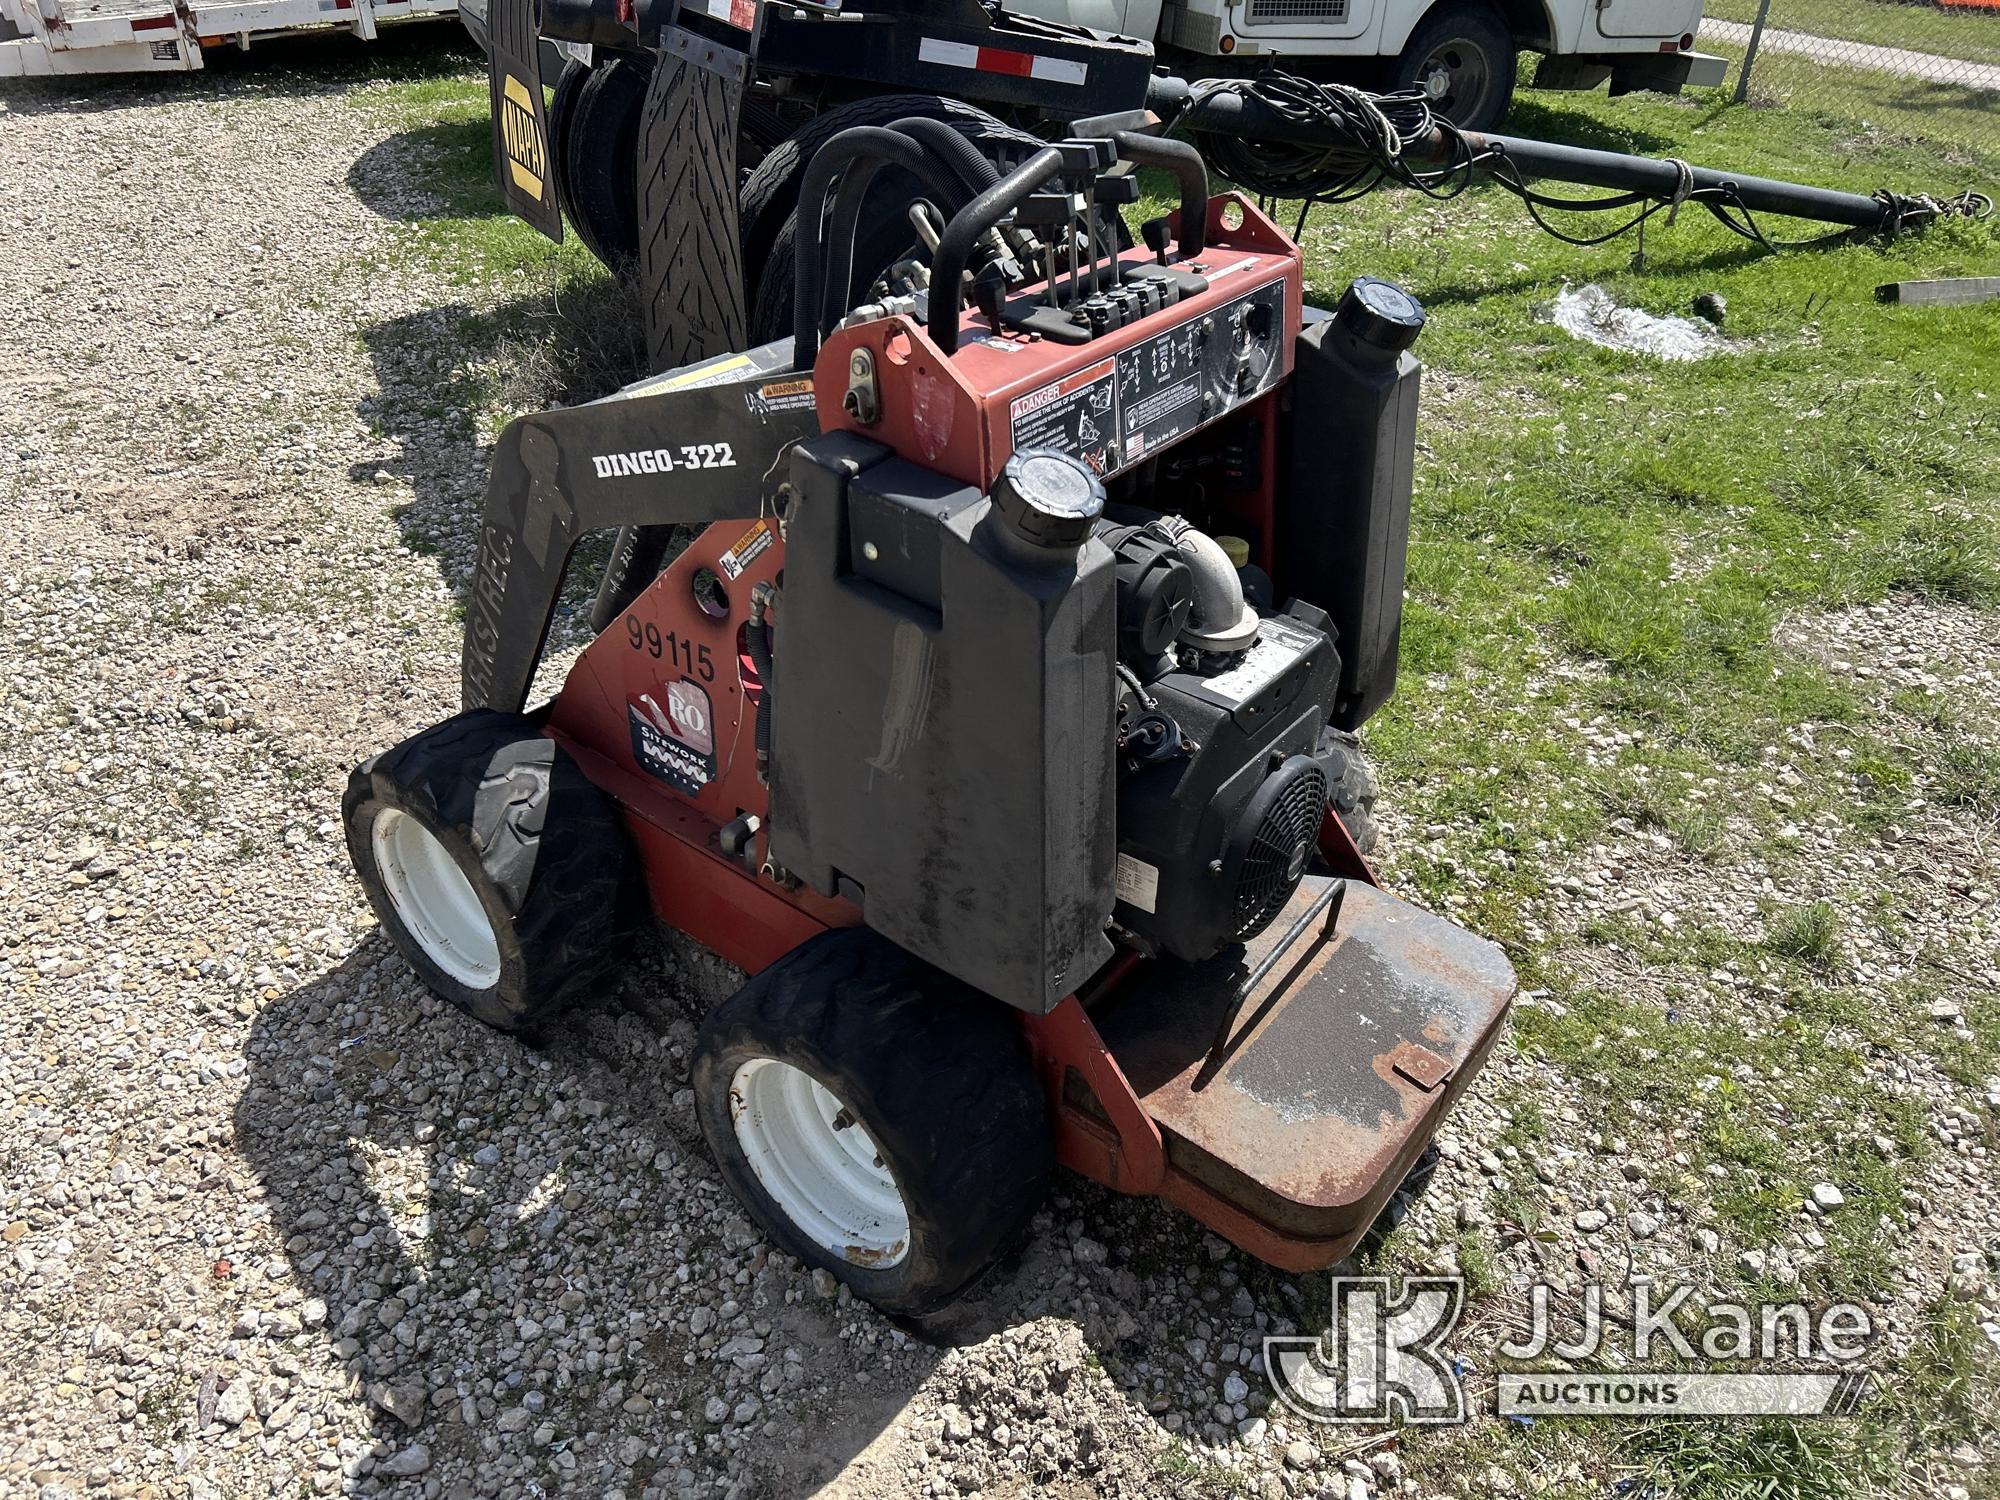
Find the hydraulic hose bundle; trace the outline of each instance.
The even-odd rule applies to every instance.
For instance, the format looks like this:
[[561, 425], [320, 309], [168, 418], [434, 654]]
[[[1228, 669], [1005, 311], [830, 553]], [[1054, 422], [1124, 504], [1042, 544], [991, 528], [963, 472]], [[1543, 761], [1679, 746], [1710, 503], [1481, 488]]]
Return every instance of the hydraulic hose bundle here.
[[[1705, 209], [1729, 230], [1772, 250], [1828, 241], [1855, 231], [1894, 235], [1946, 216], [1986, 218], [1994, 206], [1987, 195], [1970, 190], [1950, 198], [1879, 190], [1869, 197], [1700, 168], [1676, 159], [1657, 160], [1527, 139], [1464, 131], [1433, 113], [1421, 91], [1382, 94], [1272, 71], [1254, 77], [1205, 80], [1189, 85], [1184, 96], [1163, 89], [1156, 103], [1182, 106], [1177, 124], [1196, 136], [1218, 170], [1267, 200], [1298, 199], [1297, 234], [1314, 204], [1351, 201], [1388, 184], [1404, 186], [1438, 199], [1457, 197], [1481, 174], [1520, 199], [1539, 228], [1571, 244], [1593, 245], [1642, 228], [1657, 213], [1672, 218], [1688, 203]], [[1781, 243], [1768, 236], [1756, 220], [1759, 212], [1815, 219], [1844, 227], [1819, 240]], [[1630, 208], [1632, 214], [1604, 233], [1575, 235], [1547, 221], [1543, 212], [1614, 213]], [[1538, 177], [1613, 189], [1602, 198], [1556, 197], [1530, 185]]]

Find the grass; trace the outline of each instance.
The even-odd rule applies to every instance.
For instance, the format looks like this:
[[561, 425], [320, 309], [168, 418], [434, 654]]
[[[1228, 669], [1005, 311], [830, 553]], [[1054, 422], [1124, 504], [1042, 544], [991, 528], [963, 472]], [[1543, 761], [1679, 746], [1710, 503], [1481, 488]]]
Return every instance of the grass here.
[[[1692, 211], [1634, 242], [1578, 250], [1539, 234], [1510, 197], [1487, 188], [1445, 205], [1390, 193], [1315, 214], [1304, 238], [1310, 299], [1327, 307], [1359, 273], [1399, 280], [1430, 310], [1399, 692], [1367, 733], [1393, 801], [1418, 831], [1391, 851], [1391, 878], [1410, 896], [1496, 938], [1548, 1002], [1519, 1011], [1512, 1044], [1569, 1080], [1585, 1127], [1627, 1136], [1662, 1163], [1685, 1151], [1671, 1191], [1739, 1245], [1768, 1245], [1795, 1229], [1812, 1183], [1837, 1182], [1853, 1207], [1818, 1222], [1827, 1244], [1806, 1291], [1879, 1298], [1899, 1285], [1906, 1174], [1929, 1146], [1922, 1103], [1867, 1072], [1870, 1059], [1893, 1054], [1972, 1083], [2000, 1064], [2000, 1007], [1968, 1008], [1969, 1043], [1928, 1022], [1923, 999], [1955, 980], [1944, 953], [1889, 981], [1863, 983], [1843, 958], [1901, 938], [1896, 903], [1859, 878], [1824, 881], [1798, 839], [1825, 819], [1862, 844], [1899, 823], [1917, 792], [1953, 813], [2000, 817], [2000, 757], [1988, 727], [1925, 701], [1885, 707], [1772, 643], [1777, 622], [1900, 596], [1976, 610], [2000, 605], [2000, 471], [1984, 460], [2000, 434], [2000, 322], [1986, 310], [1884, 307], [1872, 291], [1883, 280], [1987, 273], [2000, 259], [1997, 227], [1951, 223], [1900, 241], [1767, 256]], [[353, 179], [364, 196], [414, 181], [421, 200], [398, 200], [408, 256], [466, 289], [465, 306], [378, 330], [370, 346], [387, 371], [435, 370], [428, 416], [471, 438], [524, 407], [601, 393], [632, 359], [630, 306], [574, 244], [557, 249], [502, 214], [490, 177], [484, 84], [474, 76], [414, 76], [360, 92], [392, 134]], [[1550, 1447], [1582, 1456], [1584, 1472], [1649, 1473], [1679, 1497], [1855, 1495], [1911, 1469], [1946, 1430], [1989, 1430], [1961, 1319], [1945, 1312], [1898, 1371], [1899, 1399], [1849, 1423], [1552, 1425], [1408, 1444], [1454, 1489], [1470, 1457], [1528, 1475]], [[1510, 130], [1845, 188], [1951, 191], [2000, 183], [2000, 139], [1963, 111], [1923, 110], [1865, 74], [1842, 112], [1737, 108], [1717, 99], [1523, 95]], [[1554, 880], [1611, 839], [1654, 850], [1660, 867], [1705, 881], [1754, 858], [1775, 884], [1754, 938], [1678, 911], [1672, 924], [1610, 909], [1575, 933], [1562, 924], [1574, 898]], [[1728, 355], [1666, 366], [1569, 340], [1542, 313], [1562, 286], [1587, 281], [1654, 313], [1685, 312], [1699, 293], [1726, 298]], [[1490, 1206], [1496, 1221], [1526, 1230], [1564, 1219], [1523, 1163]], [[1536, 1149], [1563, 1126], [1533, 1095], [1508, 1098], [1502, 1145]], [[1514, 1270], [1485, 1231], [1469, 1230], [1454, 1252], [1479, 1292], [1501, 1288]], [[1174, 1488], [1213, 1493], [1226, 1482], [1177, 1443], [1156, 1460]]]
[[[2000, 63], [2000, 12], [1967, 8], [1948, 8], [1916, 0], [1777, 0], [1771, 6], [1766, 24], [1772, 28], [1987, 63]], [[1705, 0], [1704, 14], [1711, 18], [1749, 23], [1755, 21], [1759, 0]]]

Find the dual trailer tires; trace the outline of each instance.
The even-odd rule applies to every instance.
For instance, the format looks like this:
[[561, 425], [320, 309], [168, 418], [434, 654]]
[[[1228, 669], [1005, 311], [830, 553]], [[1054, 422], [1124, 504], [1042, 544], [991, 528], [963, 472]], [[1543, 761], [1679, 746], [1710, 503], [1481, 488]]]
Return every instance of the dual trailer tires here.
[[[1022, 1234], [1046, 1190], [1054, 1155], [1045, 1101], [1018, 1025], [1004, 1008], [863, 928], [828, 930], [767, 967], [703, 1021], [692, 1074], [701, 1127], [725, 1181], [776, 1245], [891, 1314], [918, 1315], [947, 1303]], [[480, 710], [457, 716], [364, 763], [352, 774], [343, 805], [349, 853], [384, 930], [427, 987], [479, 1021], [522, 1034], [611, 983], [637, 933], [642, 878], [619, 811], [555, 742], [524, 717]]]
[[[768, 966], [703, 1020], [692, 1075], [699, 1124], [724, 1180], [774, 1244], [890, 1314], [918, 1316], [947, 1304], [1020, 1237], [1045, 1194], [1055, 1161], [1047, 1105], [1020, 1028], [1006, 1008], [862, 927], [827, 930]], [[428, 988], [477, 1019], [509, 1032], [525, 1033], [613, 981], [640, 924], [642, 877], [618, 808], [531, 719], [480, 709], [457, 716], [360, 765], [352, 774], [342, 807], [350, 856], [385, 931]], [[1350, 743], [1336, 787], [1374, 790]]]

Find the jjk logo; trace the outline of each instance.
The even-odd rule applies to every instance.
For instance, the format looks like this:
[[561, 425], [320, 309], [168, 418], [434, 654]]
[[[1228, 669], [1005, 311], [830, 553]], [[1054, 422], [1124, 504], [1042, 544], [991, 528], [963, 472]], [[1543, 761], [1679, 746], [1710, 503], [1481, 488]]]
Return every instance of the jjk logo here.
[[1455, 1424], [1466, 1420], [1464, 1388], [1452, 1360], [1440, 1347], [1455, 1329], [1463, 1308], [1463, 1282], [1445, 1277], [1414, 1277], [1403, 1280], [1399, 1294], [1387, 1277], [1335, 1277], [1332, 1282], [1331, 1326], [1323, 1337], [1267, 1337], [1264, 1342], [1265, 1361], [1279, 1398], [1297, 1414], [1316, 1421], [1347, 1423]]

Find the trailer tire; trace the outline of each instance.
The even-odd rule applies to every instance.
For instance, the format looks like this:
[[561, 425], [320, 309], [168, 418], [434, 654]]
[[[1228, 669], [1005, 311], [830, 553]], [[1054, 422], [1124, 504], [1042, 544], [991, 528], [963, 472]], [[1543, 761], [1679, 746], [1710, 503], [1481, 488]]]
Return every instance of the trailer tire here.
[[[796, 262], [797, 199], [806, 166], [818, 149], [840, 131], [862, 125], [884, 125], [913, 116], [937, 119], [952, 126], [1003, 171], [1045, 143], [972, 105], [933, 94], [868, 96], [828, 112], [770, 152], [745, 183], [738, 200], [744, 262], [752, 279], [746, 302], [753, 345], [791, 334]], [[905, 207], [923, 188], [900, 170], [888, 169], [873, 184], [857, 227], [854, 266], [857, 276], [873, 276], [885, 267], [899, 245], [916, 237], [904, 216]]]
[[578, 223], [578, 214], [569, 193], [567, 164], [570, 129], [574, 122], [577, 95], [590, 73], [588, 66], [573, 58], [566, 58], [550, 97], [546, 119], [549, 144], [549, 159], [554, 164], [553, 181], [558, 206], [565, 220], [573, 226]]
[[958, 1294], [1023, 1232], [1046, 1191], [1054, 1160], [1047, 1106], [1018, 1023], [1004, 1007], [862, 927], [817, 935], [768, 967], [706, 1017], [695, 1049], [693, 1080], [697, 1115], [725, 1182], [779, 1248], [848, 1285], [857, 1296], [892, 1314], [912, 1316], [934, 1310]]
[[1417, 26], [1402, 53], [1389, 66], [1387, 90], [1419, 89], [1429, 94], [1433, 107], [1462, 129], [1484, 132], [1494, 129], [1505, 116], [1514, 91], [1518, 49], [1504, 19], [1487, 4], [1448, 0], [1432, 9]]
[[350, 776], [342, 808], [350, 857], [386, 934], [430, 989], [468, 1014], [505, 1031], [527, 1031], [607, 982], [629, 946], [638, 917], [635, 865], [619, 811], [562, 749], [527, 718], [485, 709], [457, 715], [363, 763]]
[[635, 262], [640, 249], [637, 169], [639, 137], [654, 65], [651, 56], [607, 55], [586, 69], [576, 89], [562, 136], [558, 193], [585, 248], [614, 272], [623, 273]]
[[1377, 779], [1354, 734], [1329, 728], [1324, 731], [1316, 756], [1326, 776], [1329, 803], [1363, 856], [1373, 853], [1379, 845], [1379, 826], [1374, 815], [1379, 790]]

